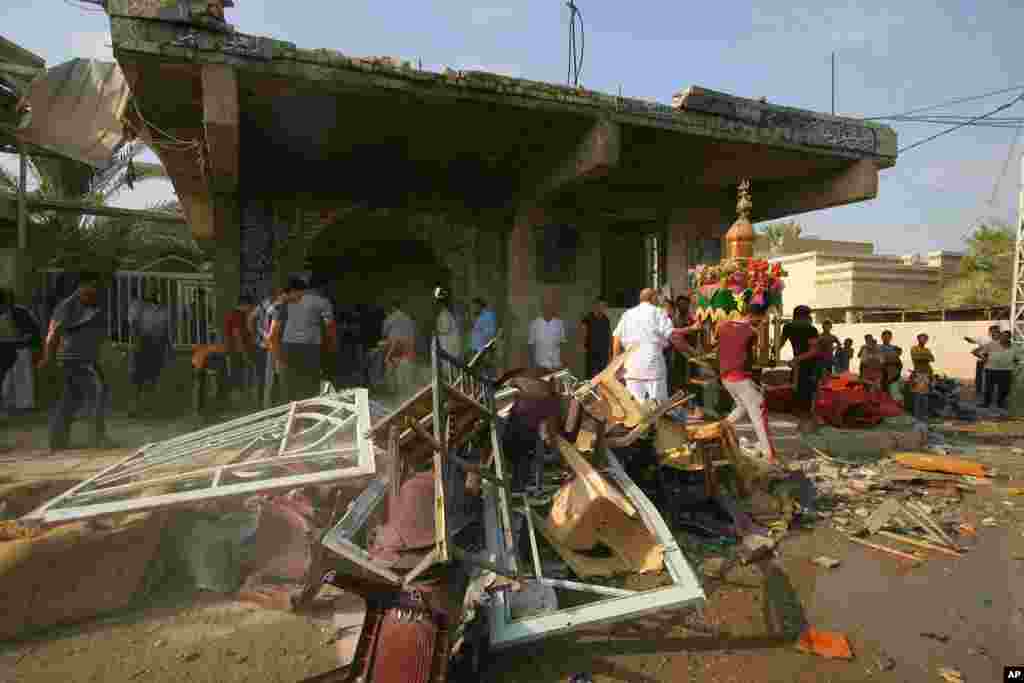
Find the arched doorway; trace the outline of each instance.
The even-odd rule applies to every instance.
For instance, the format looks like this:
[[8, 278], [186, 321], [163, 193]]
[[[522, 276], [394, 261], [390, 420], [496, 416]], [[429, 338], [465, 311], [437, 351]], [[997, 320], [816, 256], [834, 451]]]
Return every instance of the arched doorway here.
[[450, 286], [451, 274], [439, 260], [433, 246], [418, 236], [408, 215], [356, 212], [324, 227], [311, 242], [306, 261], [314, 281], [321, 283], [340, 308], [357, 308], [369, 314], [374, 325], [383, 320], [384, 311], [392, 302], [400, 302], [406, 312], [416, 320], [422, 344], [428, 340], [434, 317], [432, 293], [436, 286]]

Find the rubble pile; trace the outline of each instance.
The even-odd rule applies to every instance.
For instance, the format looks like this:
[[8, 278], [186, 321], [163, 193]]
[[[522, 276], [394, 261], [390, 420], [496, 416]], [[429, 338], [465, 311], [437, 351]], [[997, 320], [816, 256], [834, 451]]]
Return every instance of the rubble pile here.
[[[390, 412], [362, 391], [334, 392], [142, 448], [123, 462], [0, 525], [0, 569], [8, 615], [0, 623], [0, 635], [10, 636], [51, 624], [76, 622], [124, 605], [167, 579], [269, 608], [308, 613], [323, 608], [333, 613], [339, 669], [311, 680], [443, 681], [455, 675], [479, 676], [487, 652], [649, 612], [700, 606], [706, 597], [695, 567], [705, 579], [743, 582], [759, 563], [770, 560], [798, 527], [827, 527], [852, 544], [911, 563], [965, 553], [963, 539], [977, 531], [961, 514], [961, 497], [992, 481], [995, 471], [951, 454], [951, 445], [894, 417], [852, 440], [847, 430], [825, 427], [803, 437], [805, 448], [782, 467], [748, 456], [729, 422], [687, 423], [674, 412], [690, 398], [680, 393], [658, 406], [638, 404], [615, 377], [624, 355], [591, 381], [580, 383], [565, 372], [549, 377], [511, 376], [497, 385], [434, 348], [431, 382]], [[28, 599], [61, 582], [46, 569], [61, 552], [93, 554], [97, 568], [116, 560], [119, 591], [113, 592], [87, 575], [61, 588], [62, 613], [51, 613]], [[807, 652], [845, 660], [855, 656], [845, 635], [807, 628], [795, 646]], [[824, 554], [812, 560], [821, 571], [838, 570], [843, 561]], [[411, 661], [423, 664], [411, 680], [406, 673]], [[995, 510], [980, 525], [1000, 523]]]

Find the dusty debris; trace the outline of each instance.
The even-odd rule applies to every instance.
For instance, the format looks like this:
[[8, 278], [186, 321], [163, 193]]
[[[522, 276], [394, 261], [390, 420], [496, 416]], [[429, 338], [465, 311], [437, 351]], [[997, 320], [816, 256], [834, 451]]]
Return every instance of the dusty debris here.
[[853, 660], [853, 654], [848, 639], [844, 634], [837, 632], [820, 631], [809, 626], [800, 636], [796, 646], [799, 651], [820, 656], [831, 659], [838, 659]]
[[940, 678], [947, 683], [964, 683], [965, 680], [962, 673], [958, 670], [950, 668], [939, 668], [937, 672]]
[[754, 534], [750, 534], [743, 538], [738, 551], [742, 562], [745, 564], [753, 563], [770, 556], [776, 548], [776, 541], [769, 537]]
[[820, 566], [827, 569], [833, 569], [839, 567], [841, 563], [840, 560], [826, 556], [820, 556], [811, 561], [816, 565]]
[[722, 578], [729, 567], [730, 563], [725, 557], [712, 557], [705, 560], [702, 564], [702, 573], [711, 578]]
[[947, 634], [940, 634], [932, 632], [921, 632], [921, 637], [937, 641], [944, 644], [949, 642], [950, 638]]

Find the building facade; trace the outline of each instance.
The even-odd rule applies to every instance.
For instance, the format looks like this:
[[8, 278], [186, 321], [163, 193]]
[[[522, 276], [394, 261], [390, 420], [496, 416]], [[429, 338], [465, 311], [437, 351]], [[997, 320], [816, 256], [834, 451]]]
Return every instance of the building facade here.
[[[134, 99], [128, 115], [139, 137], [152, 143], [170, 175], [196, 237], [216, 243], [216, 278], [226, 303], [246, 289], [259, 297], [291, 271], [309, 270], [334, 283], [335, 295], [354, 303], [399, 300], [429, 324], [429, 292], [435, 284], [447, 284], [458, 299], [481, 295], [494, 304], [506, 337], [506, 366], [526, 364], [526, 328], [546, 300], [554, 300], [566, 322], [575, 324], [598, 295], [617, 307], [632, 305], [642, 286], [686, 287], [688, 266], [720, 258], [719, 240], [735, 217], [735, 187], [746, 178], [753, 184], [754, 219], [760, 221], [875, 198], [879, 171], [896, 164], [896, 135], [888, 127], [744, 99], [692, 86], [667, 105], [487, 73], [450, 70], [435, 74], [389, 58], [354, 58], [332, 50], [306, 50], [282, 41], [242, 34], [224, 22], [222, 3], [108, 1], [115, 55], [131, 85]], [[569, 362], [575, 364], [578, 344], [572, 339]]]
[[760, 235], [757, 245], [758, 255], [771, 261], [781, 263], [786, 271], [783, 314], [789, 316], [796, 305], [808, 305], [814, 310], [816, 319], [850, 323], [858, 322], [861, 313], [867, 311], [939, 308], [940, 291], [948, 281], [958, 273], [963, 253], [937, 251], [922, 255], [875, 255], [872, 243], [826, 240], [809, 237], [788, 236], [773, 247]]

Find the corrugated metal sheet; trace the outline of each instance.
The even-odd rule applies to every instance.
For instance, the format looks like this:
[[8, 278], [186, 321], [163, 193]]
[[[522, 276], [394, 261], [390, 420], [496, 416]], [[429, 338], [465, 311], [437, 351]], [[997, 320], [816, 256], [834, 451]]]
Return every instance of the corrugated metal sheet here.
[[50, 69], [30, 85], [26, 99], [32, 108], [31, 120], [26, 127], [19, 130], [16, 136], [21, 140], [41, 147], [96, 168], [105, 168], [110, 164], [112, 156], [125, 137], [121, 119], [130, 96], [130, 89], [118, 64], [86, 59], [75, 59]]

